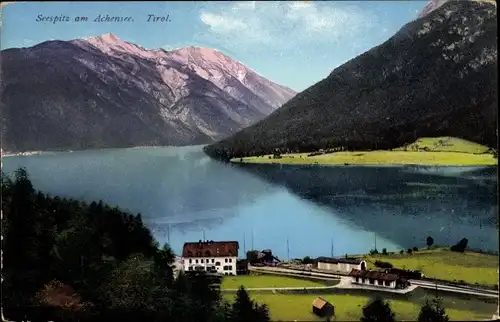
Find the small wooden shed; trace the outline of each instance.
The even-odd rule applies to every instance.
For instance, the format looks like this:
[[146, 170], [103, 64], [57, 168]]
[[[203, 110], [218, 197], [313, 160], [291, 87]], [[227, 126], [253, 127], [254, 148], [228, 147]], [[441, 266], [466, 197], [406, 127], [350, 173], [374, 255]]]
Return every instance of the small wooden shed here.
[[330, 303], [324, 299], [320, 297], [318, 297], [313, 301], [312, 305], [312, 309], [313, 313], [320, 317], [329, 317], [327, 318], [334, 316], [334, 306]]

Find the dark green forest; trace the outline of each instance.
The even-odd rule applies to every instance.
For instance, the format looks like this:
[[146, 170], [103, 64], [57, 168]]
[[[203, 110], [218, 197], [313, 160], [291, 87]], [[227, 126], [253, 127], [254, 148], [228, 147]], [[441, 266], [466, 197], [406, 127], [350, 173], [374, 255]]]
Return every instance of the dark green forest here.
[[175, 278], [171, 266], [175, 257], [169, 245], [159, 245], [143, 222], [140, 214], [134, 215], [99, 201], [90, 203], [48, 195], [34, 189], [26, 171], [19, 168], [11, 178], [1, 173], [3, 274], [2, 295], [2, 311], [6, 320], [37, 320], [70, 321], [74, 320], [169, 321], [269, 321], [268, 307], [253, 302], [243, 288], [237, 293], [234, 303], [228, 303], [222, 299], [217, 281], [201, 273], [187, 275], [181, 274]]

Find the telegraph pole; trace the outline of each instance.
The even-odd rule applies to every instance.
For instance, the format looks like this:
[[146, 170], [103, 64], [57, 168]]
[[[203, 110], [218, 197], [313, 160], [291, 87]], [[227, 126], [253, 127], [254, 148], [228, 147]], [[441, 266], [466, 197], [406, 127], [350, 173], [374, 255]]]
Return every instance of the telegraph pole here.
[[243, 238], [244, 236], [243, 240], [244, 252], [246, 256], [246, 240], [245, 233], [242, 234], [244, 235]]
[[287, 235], [287, 255], [288, 261], [290, 261], [289, 248], [289, 239]]
[[254, 232], [252, 227], [251, 243], [252, 250], [254, 250]]

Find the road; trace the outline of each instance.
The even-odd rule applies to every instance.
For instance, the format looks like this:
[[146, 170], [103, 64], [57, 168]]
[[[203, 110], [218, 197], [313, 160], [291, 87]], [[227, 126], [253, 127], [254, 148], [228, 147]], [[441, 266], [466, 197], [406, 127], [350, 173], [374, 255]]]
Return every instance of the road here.
[[422, 288], [431, 289], [456, 293], [468, 294], [472, 295], [488, 297], [494, 298], [498, 298], [498, 292], [493, 290], [482, 289], [470, 287], [462, 286], [450, 286], [450, 285], [434, 283], [425, 281], [415, 280], [410, 280], [410, 284], [418, 286]]
[[[313, 287], [278, 287], [258, 288], [245, 288], [245, 290], [250, 291], [276, 291], [287, 290], [292, 291], [313, 290], [324, 290], [337, 288], [337, 285], [333, 286], [329, 286]], [[232, 292], [234, 291], [238, 291], [238, 289], [221, 289], [221, 291], [228, 291]]]
[[[465, 294], [494, 298], [498, 298], [498, 291], [458, 285], [450, 285], [418, 280], [409, 280], [413, 287], [408, 290], [397, 290], [373, 287], [356, 287], [350, 283], [350, 278], [346, 276], [342, 275], [299, 270], [275, 267], [252, 267], [248, 268], [252, 271], [268, 272], [281, 274], [316, 277], [340, 279], [340, 284], [333, 286], [323, 287], [323, 289], [346, 288], [359, 288], [369, 290], [376, 290], [392, 292], [405, 293], [411, 291], [417, 287], [442, 291]], [[297, 288], [301, 290], [305, 288]], [[273, 289], [278, 290], [278, 287]]]

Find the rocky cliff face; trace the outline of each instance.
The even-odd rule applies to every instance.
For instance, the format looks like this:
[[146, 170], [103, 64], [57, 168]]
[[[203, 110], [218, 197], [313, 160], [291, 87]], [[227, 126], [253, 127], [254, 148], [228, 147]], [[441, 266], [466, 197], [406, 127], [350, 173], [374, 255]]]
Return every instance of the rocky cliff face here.
[[236, 61], [217, 51], [205, 48], [189, 47], [171, 51], [165, 51], [161, 49], [149, 50], [121, 40], [111, 33], [102, 36], [70, 41], [49, 41], [29, 48], [9, 49], [1, 52], [2, 72], [1, 78], [2, 146], [5, 151], [123, 147], [147, 145], [183, 145], [207, 143], [223, 138], [265, 117], [295, 95], [294, 91], [265, 79]]
[[410, 142], [419, 137], [455, 136], [491, 146], [497, 146], [497, 36], [496, 7], [489, 3], [469, 1], [448, 1], [437, 9], [406, 25], [386, 42], [355, 58], [334, 70], [329, 76], [296, 96], [264, 120], [239, 132], [233, 136], [210, 146], [205, 149], [208, 154], [223, 159], [248, 155], [270, 153], [276, 149], [306, 151], [327, 147], [344, 146], [356, 149], [389, 148]]
[[[432, 0], [427, 3], [427, 4], [419, 14], [417, 18], [421, 18], [425, 16], [431, 12], [437, 9], [446, 3], [450, 1], [451, 0]], [[496, 0], [461, 0], [464, 1], [468, 1], [485, 2], [490, 3], [496, 5]]]

